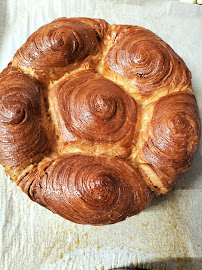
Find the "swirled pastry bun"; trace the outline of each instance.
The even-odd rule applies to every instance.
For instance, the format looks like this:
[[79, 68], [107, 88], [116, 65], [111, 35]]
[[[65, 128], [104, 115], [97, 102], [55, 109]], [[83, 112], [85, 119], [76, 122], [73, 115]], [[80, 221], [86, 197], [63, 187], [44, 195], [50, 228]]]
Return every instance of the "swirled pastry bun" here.
[[97, 55], [101, 46], [101, 42], [108, 24], [103, 20], [90, 19], [86, 18], [60, 18], [40, 28], [30, 36], [26, 42], [16, 53], [13, 60], [13, 65], [19, 66], [26, 72], [31, 73], [35, 76], [37, 76], [41, 79], [46, 79], [48, 76], [54, 79], [60, 77], [64, 72], [68, 72], [77, 68], [85, 60], [87, 60], [87, 66], [90, 61], [97, 60], [97, 57], [92, 57]]
[[171, 47], [155, 34], [148, 30], [138, 26], [118, 25], [110, 25], [102, 19], [78, 18], [60, 18], [43, 26], [33, 33], [16, 53], [11, 63], [0, 75], [0, 162], [16, 184], [34, 201], [66, 219], [81, 224], [101, 225], [116, 223], [139, 213], [148, 206], [153, 196], [167, 193], [173, 190], [178, 179], [190, 166], [198, 148], [201, 129], [197, 101], [192, 91], [191, 74], [184, 62]]
[[63, 150], [77, 147], [83, 151], [89, 151], [93, 154], [107, 153], [113, 156], [122, 156], [127, 157], [131, 154], [131, 150], [135, 133], [137, 119], [138, 115], [137, 111], [138, 107], [134, 99], [129, 95], [119, 86], [110, 80], [106, 79], [100, 75], [95, 70], [87, 69], [66, 76], [61, 80], [52, 86], [50, 88], [49, 100], [56, 128], [56, 132], [61, 139], [59, 142]]
[[31, 163], [39, 162], [49, 150], [50, 145], [47, 133], [45, 127], [48, 123], [48, 119], [46, 123], [42, 121], [46, 116], [41, 114], [44, 110], [44, 104], [40, 87], [40, 83], [34, 79], [13, 67], [9, 67], [1, 73], [0, 80], [0, 156], [0, 163], [5, 166], [8, 170], [10, 169], [11, 174], [19, 172]]
[[19, 184], [23, 190], [33, 200], [65, 218], [77, 223], [98, 225], [107, 224], [111, 224], [122, 220], [129, 216], [137, 214], [146, 207], [150, 198], [150, 193], [148, 188], [135, 169], [125, 162], [115, 157], [111, 158], [102, 156], [70, 155], [62, 155], [55, 160], [50, 160], [45, 164], [34, 169], [20, 179]]
[[190, 79], [191, 79], [190, 73], [183, 61], [172, 49], [172, 48], [152, 32], [141, 27], [128, 26], [130, 27], [120, 27], [114, 39], [114, 44], [109, 50], [107, 57], [107, 63], [109, 68], [131, 81], [137, 89], [140, 92], [144, 94], [151, 93], [157, 90], [165, 87], [168, 88], [185, 88], [189, 87], [191, 83]]
[[[139, 167], [143, 174], [149, 176], [144, 179], [151, 188], [155, 188], [159, 193], [166, 193], [174, 187], [175, 182], [181, 174], [187, 170], [191, 164], [193, 157], [197, 150], [200, 134], [200, 123], [198, 115], [198, 110], [196, 100], [193, 94], [189, 92], [184, 92], [180, 93], [175, 93], [162, 97], [152, 105], [154, 106], [151, 122], [148, 125], [147, 136], [140, 151], [143, 158], [146, 162], [146, 164], [140, 164]], [[150, 177], [150, 172], [153, 177], [152, 181]], [[156, 184], [155, 179], [158, 179]]]

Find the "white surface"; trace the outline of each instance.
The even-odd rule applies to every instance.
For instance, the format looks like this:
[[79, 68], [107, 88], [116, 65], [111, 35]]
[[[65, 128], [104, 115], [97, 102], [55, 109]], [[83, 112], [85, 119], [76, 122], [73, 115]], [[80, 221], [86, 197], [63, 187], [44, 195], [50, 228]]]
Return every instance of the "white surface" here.
[[[137, 265], [151, 269], [190, 270], [202, 270], [202, 214], [201, 210], [202, 194], [202, 146], [199, 151], [189, 171], [184, 175], [182, 180], [173, 194], [158, 198], [153, 201], [152, 205], [138, 216], [130, 218], [123, 222], [113, 225], [97, 227], [77, 225], [65, 220], [34, 203], [13, 183], [5, 175], [1, 167], [0, 172], [0, 270], [29, 270], [98, 269], [109, 269]], [[178, 2], [129, 0], [105, 1], [88, 0], [79, 1], [73, 0], [65, 1], [59, 0], [55, 1], [27, 0], [16, 1], [12, 0], [0, 0], [0, 72], [11, 61], [14, 54], [31, 33], [43, 24], [47, 23], [60, 16], [71, 17], [75, 16], [105, 18], [109, 23], [141, 25], [153, 31], [166, 41], [185, 61], [192, 73], [193, 88], [202, 114], [202, 38], [202, 6]]]
[[195, 4], [198, 2], [195, 0], [180, 0], [180, 2], [183, 2]]

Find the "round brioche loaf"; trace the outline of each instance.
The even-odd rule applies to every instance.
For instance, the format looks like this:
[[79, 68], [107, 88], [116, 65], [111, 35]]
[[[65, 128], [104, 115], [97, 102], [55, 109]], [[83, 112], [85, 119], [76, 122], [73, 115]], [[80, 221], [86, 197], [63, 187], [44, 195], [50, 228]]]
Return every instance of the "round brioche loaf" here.
[[177, 180], [189, 167], [198, 148], [200, 136], [200, 123], [197, 103], [191, 87], [191, 74], [184, 62], [167, 43], [150, 31], [139, 26], [119, 25], [110, 25], [102, 19], [78, 18], [59, 18], [35, 31], [16, 53], [12, 61], [0, 75], [0, 162], [11, 177], [32, 200], [65, 218], [76, 223], [98, 225], [115, 223], [138, 213], [147, 207], [154, 196], [172, 191]]

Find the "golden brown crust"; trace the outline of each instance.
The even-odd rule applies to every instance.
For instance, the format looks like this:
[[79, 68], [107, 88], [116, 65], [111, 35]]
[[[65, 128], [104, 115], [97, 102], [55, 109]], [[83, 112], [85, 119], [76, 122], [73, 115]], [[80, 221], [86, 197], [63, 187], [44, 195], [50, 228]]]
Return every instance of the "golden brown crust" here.
[[[125, 92], [121, 87], [109, 80], [108, 80], [101, 76], [93, 70], [89, 69], [77, 72], [72, 75], [66, 77], [54, 85], [50, 91], [50, 103], [54, 102], [52, 109], [54, 112], [55, 123], [57, 128], [57, 132], [64, 146], [71, 142], [83, 143], [93, 145], [98, 148], [101, 145], [105, 145], [107, 151], [120, 142], [125, 151], [129, 152], [134, 137], [137, 118], [137, 105], [134, 99]], [[123, 155], [123, 149], [120, 149], [120, 155]]]
[[112, 25], [101, 19], [79, 18], [60, 18], [36, 30], [16, 53], [10, 66], [0, 74], [0, 163], [4, 165], [11, 177], [31, 199], [65, 218], [78, 223], [98, 225], [115, 223], [140, 212], [147, 206], [153, 193], [160, 194], [169, 192], [174, 188], [177, 178], [188, 169], [198, 148], [200, 136], [200, 122], [197, 104], [191, 88], [191, 74], [184, 62], [163, 40], [150, 31], [138, 26]]
[[24, 192], [28, 194], [30, 198], [65, 218], [77, 223], [102, 225], [103, 224], [111, 224], [123, 220], [127, 217], [138, 213], [148, 205], [150, 198], [150, 193], [148, 188], [135, 169], [128, 165], [127, 163], [116, 158], [84, 156], [82, 155], [66, 155], [60, 157], [54, 161], [45, 163], [41, 168], [35, 169], [21, 179], [20, 185]]
[[[108, 24], [105, 20], [101, 19], [96, 19], [86, 18], [80, 17], [82, 18], [79, 18], [80, 21], [88, 25], [92, 28], [97, 32], [97, 37], [99, 41], [99, 39], [102, 40], [104, 38], [106, 33], [108, 29]], [[73, 19], [77, 20], [79, 19], [77, 18], [72, 18], [73, 21]]]
[[86, 58], [90, 55], [96, 55], [100, 48], [101, 42], [107, 29], [107, 23], [103, 20], [97, 20], [85, 18], [59, 18], [48, 24], [43, 26], [31, 35], [22, 47], [16, 53], [13, 60], [13, 65], [21, 67], [25, 71], [29, 73], [31, 68], [35, 73], [36, 77], [43, 78], [43, 77], [51, 79], [50, 73], [54, 77], [54, 71], [61, 73], [61, 67], [65, 71], [67, 67], [73, 65], [72, 69], [77, 67]]
[[142, 94], [149, 94], [163, 87], [172, 88], [180, 87], [181, 88], [187, 88], [191, 86], [191, 75], [184, 62], [172, 49], [172, 48], [156, 35], [150, 31], [141, 27], [135, 26], [120, 26], [113, 39], [114, 43], [110, 49], [107, 56], [107, 63], [110, 69], [132, 81], [132, 82]]
[[81, 61], [90, 54], [96, 53], [98, 44], [98, 41], [95, 30], [84, 23], [77, 19], [70, 19], [62, 18], [55, 20], [51, 23], [41, 27], [36, 32], [32, 34], [26, 42], [17, 52], [14, 58], [16, 58], [18, 62], [18, 65], [27, 66], [31, 66], [35, 70], [43, 70], [59, 67], [64, 67], [77, 61]]
[[34, 162], [38, 162], [42, 159], [49, 149], [49, 145], [45, 130], [44, 129], [41, 122], [40, 90], [39, 83], [35, 80], [19, 71], [13, 67], [9, 67], [1, 73], [0, 80], [0, 153], [0, 163], [10, 169], [14, 170], [17, 168], [21, 168], [21, 169]]
[[193, 94], [188, 92], [184, 92], [180, 93], [174, 93], [161, 98], [155, 103], [152, 118], [148, 127], [147, 138], [142, 149], [142, 154], [146, 161], [162, 182], [163, 188], [169, 191], [174, 187], [175, 180], [184, 172], [188, 169], [198, 148], [200, 136], [200, 125], [199, 114], [196, 100]]

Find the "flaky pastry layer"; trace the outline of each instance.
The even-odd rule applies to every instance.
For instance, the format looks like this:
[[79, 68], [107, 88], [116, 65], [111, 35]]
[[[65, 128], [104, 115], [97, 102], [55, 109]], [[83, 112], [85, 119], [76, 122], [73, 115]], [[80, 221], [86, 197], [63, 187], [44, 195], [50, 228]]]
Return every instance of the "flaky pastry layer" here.
[[11, 177], [31, 199], [63, 217], [77, 223], [97, 225], [116, 223], [145, 209], [154, 195], [170, 192], [175, 186], [177, 180], [189, 167], [198, 148], [200, 136], [200, 123], [197, 103], [191, 88], [191, 74], [184, 62], [167, 43], [150, 31], [139, 26], [119, 25], [109, 25], [105, 20], [85, 18], [59, 18], [35, 31], [16, 53], [11, 63], [0, 75], [0, 162]]

